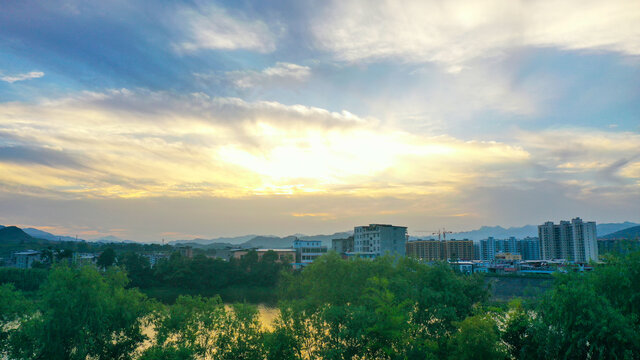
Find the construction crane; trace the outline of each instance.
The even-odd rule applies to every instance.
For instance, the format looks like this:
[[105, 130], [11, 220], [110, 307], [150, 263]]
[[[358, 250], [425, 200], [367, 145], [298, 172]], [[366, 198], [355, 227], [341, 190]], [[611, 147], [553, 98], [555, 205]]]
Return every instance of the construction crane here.
[[433, 235], [438, 234], [432, 231], [434, 230], [418, 230], [416, 231], [412, 231], [415, 233], [427, 233], [429, 235]]
[[454, 232], [448, 231], [444, 228], [433, 231], [428, 231], [424, 230], [414, 231], [417, 233], [431, 233], [431, 235], [438, 235], [438, 240], [446, 240], [446, 234], [451, 234]]

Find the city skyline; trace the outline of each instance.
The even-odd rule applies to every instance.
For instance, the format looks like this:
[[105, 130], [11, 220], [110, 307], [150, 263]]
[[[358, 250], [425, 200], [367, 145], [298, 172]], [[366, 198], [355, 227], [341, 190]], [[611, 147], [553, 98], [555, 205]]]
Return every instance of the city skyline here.
[[142, 0], [88, 5], [81, 1], [13, 2], [0, 5], [0, 182], [0, 224], [34, 227], [56, 234], [91, 238], [109, 235], [142, 241], [255, 234], [331, 233], [352, 228], [354, 224], [395, 224], [418, 230], [471, 230], [484, 225], [519, 226], [577, 217], [602, 223], [640, 220], [640, 4], [633, 1], [513, 1], [509, 2], [417, 1], [366, 3], [357, 0], [320, 2], [184, 1], [150, 5]]

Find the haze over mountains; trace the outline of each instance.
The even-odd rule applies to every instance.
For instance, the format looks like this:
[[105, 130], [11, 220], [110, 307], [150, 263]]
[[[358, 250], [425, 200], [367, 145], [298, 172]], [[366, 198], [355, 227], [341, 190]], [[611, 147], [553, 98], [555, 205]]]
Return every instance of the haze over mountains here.
[[[281, 237], [270, 235], [258, 235], [254, 234], [234, 237], [223, 237], [207, 239], [200, 238], [169, 241], [168, 244], [175, 245], [190, 245], [195, 247], [216, 248], [236, 247], [251, 248], [267, 247], [272, 248], [289, 248], [296, 237], [305, 240], [321, 241], [325, 245], [331, 246], [331, 239], [349, 237], [354, 231], [345, 231], [327, 235], [311, 235], [297, 234]], [[502, 239], [512, 237], [521, 238], [537, 236], [537, 225], [524, 225], [526, 226], [505, 228], [500, 226], [483, 226], [477, 230], [447, 234], [448, 239], [468, 239], [478, 241], [492, 236], [497, 239]], [[116, 242], [136, 242], [132, 240], [127, 240], [111, 235], [102, 237], [97, 239], [87, 240], [74, 237], [57, 235], [31, 227], [22, 229], [27, 234], [34, 238], [56, 241], [69, 241]], [[640, 225], [632, 222], [625, 222], [621, 223], [609, 223], [597, 224], [597, 231], [598, 237], [617, 237], [628, 233], [620, 231], [630, 229], [629, 235], [635, 234], [632, 230]], [[424, 236], [410, 236], [410, 240], [423, 239], [433, 239], [438, 237], [430, 234], [424, 234]], [[617, 232], [622, 232], [617, 235], [612, 235]], [[0, 229], [5, 228], [1, 224]]]
[[[485, 239], [489, 237], [493, 237], [497, 239], [505, 239], [511, 237], [521, 238], [538, 236], [538, 229], [537, 225], [526, 225], [521, 227], [516, 227], [504, 228], [500, 226], [483, 226], [479, 229], [465, 232], [456, 232], [447, 235], [447, 238], [454, 239], [452, 238], [459, 239], [480, 240]], [[639, 224], [627, 221], [622, 223], [609, 223], [597, 224], [597, 235], [598, 237], [639, 225]], [[435, 236], [415, 237], [418, 238], [437, 238], [437, 235]]]
[[633, 226], [635, 227], [626, 228], [606, 235], [601, 238], [608, 239], [635, 239], [640, 238], [640, 226]]

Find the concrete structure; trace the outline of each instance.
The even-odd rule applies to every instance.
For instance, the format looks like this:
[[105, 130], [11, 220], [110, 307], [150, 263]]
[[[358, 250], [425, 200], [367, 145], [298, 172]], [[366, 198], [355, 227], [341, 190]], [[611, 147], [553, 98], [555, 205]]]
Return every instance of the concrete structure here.
[[508, 239], [500, 240], [490, 237], [480, 241], [478, 245], [479, 260], [491, 261], [495, 259], [497, 254], [502, 253], [520, 254], [524, 260], [536, 260], [540, 259], [539, 241], [535, 238], [528, 238], [520, 240], [513, 237]]
[[98, 257], [96, 254], [90, 253], [74, 253], [73, 256], [73, 261], [75, 264], [83, 266], [84, 265], [95, 265], [97, 261]]
[[191, 246], [178, 246], [177, 249], [183, 257], [193, 258], [193, 250]]
[[261, 259], [267, 252], [272, 251], [277, 254], [277, 262], [286, 262], [293, 263], [295, 259], [296, 254], [296, 250], [292, 249], [237, 249], [235, 250], [231, 250], [233, 253], [233, 258], [240, 259], [246, 255], [251, 251], [255, 251], [258, 255], [258, 259]]
[[332, 239], [332, 250], [336, 251], [339, 254], [344, 254], [349, 253], [354, 251], [354, 236], [349, 236], [349, 237], [341, 239]]
[[562, 221], [557, 225], [552, 222], [548, 222], [538, 226], [541, 255], [542, 259], [550, 260], [553, 259], [564, 259], [580, 263], [585, 263], [594, 260], [598, 260], [598, 250], [596, 234], [596, 222], [584, 222], [579, 218], [575, 218], [570, 221]]
[[529, 238], [518, 240], [518, 251], [522, 256], [522, 260], [541, 260], [540, 251], [540, 243], [538, 238]]
[[13, 263], [15, 267], [25, 269], [31, 268], [33, 263], [37, 261], [37, 262], [41, 262], [41, 252], [34, 250], [25, 250], [27, 251], [16, 252], [12, 254]]
[[406, 251], [405, 243], [407, 242], [407, 227], [387, 225], [388, 224], [371, 224], [367, 226], [359, 226], [354, 228], [354, 251], [346, 254], [350, 256], [357, 256], [365, 258], [375, 258], [387, 254], [404, 256]]
[[294, 268], [298, 269], [308, 265], [314, 261], [317, 258], [327, 253], [327, 246], [322, 245], [322, 241], [313, 241], [296, 239], [293, 243], [293, 247], [296, 252], [296, 259], [293, 265]]
[[473, 241], [468, 239], [460, 240], [453, 239], [449, 240], [442, 240], [445, 242], [446, 252], [447, 259], [469, 260], [473, 260]]
[[517, 261], [522, 260], [522, 256], [520, 254], [504, 253], [497, 253], [494, 258], [498, 261]]
[[406, 243], [406, 256], [418, 259], [424, 261], [436, 261], [447, 260], [445, 253], [445, 248], [442, 243], [442, 241], [434, 240], [418, 240], [416, 241], [410, 241]]
[[470, 274], [474, 273], [474, 265], [472, 262], [466, 261], [455, 261], [450, 263], [450, 266], [456, 271], [458, 271], [463, 274]]
[[425, 240], [411, 241], [406, 243], [406, 256], [416, 258], [425, 261], [465, 260], [473, 260], [474, 247], [473, 246], [473, 241], [469, 240]]
[[147, 258], [149, 262], [151, 268], [154, 268], [159, 261], [163, 259], [167, 259], [169, 258], [169, 254], [165, 253], [151, 253], [153, 254], [148, 254], [142, 255]]

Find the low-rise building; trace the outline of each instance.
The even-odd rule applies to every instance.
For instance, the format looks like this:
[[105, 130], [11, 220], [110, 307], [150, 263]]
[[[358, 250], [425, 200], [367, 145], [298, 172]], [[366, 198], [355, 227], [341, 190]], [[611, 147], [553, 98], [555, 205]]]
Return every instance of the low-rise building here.
[[148, 259], [150, 267], [154, 268], [160, 260], [169, 258], [169, 254], [165, 253], [163, 253], [157, 252], [159, 253], [146, 254], [142, 255]]
[[354, 251], [346, 254], [349, 256], [356, 256], [364, 258], [376, 258], [385, 254], [404, 256], [406, 252], [407, 232], [407, 227], [384, 224], [371, 224], [367, 226], [359, 226], [354, 228]]
[[98, 256], [95, 255], [97, 254], [89, 253], [74, 253], [73, 256], [73, 262], [77, 265], [95, 265], [97, 261]]
[[12, 257], [14, 266], [18, 268], [26, 269], [31, 268], [34, 262], [41, 262], [42, 258], [41, 257], [41, 252], [34, 250], [27, 250], [13, 253]]
[[498, 261], [518, 261], [522, 260], [522, 256], [520, 254], [504, 253], [498, 253], [496, 254], [495, 255], [495, 260]]
[[183, 257], [193, 258], [193, 250], [191, 246], [178, 246], [177, 249]]
[[348, 236], [350, 237], [339, 239], [332, 239], [332, 250], [336, 251], [339, 254], [344, 254], [355, 251], [354, 250], [354, 237], [352, 236]]
[[301, 268], [310, 264], [317, 258], [327, 253], [327, 246], [322, 245], [322, 241], [313, 241], [296, 239], [293, 243], [293, 247], [296, 252], [296, 260], [294, 264], [293, 263], [294, 268]]

